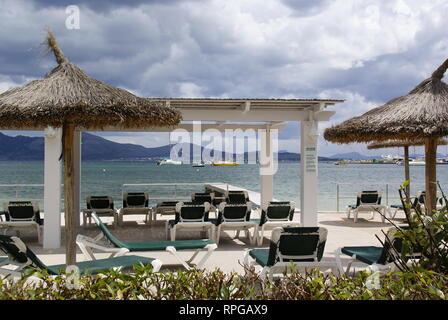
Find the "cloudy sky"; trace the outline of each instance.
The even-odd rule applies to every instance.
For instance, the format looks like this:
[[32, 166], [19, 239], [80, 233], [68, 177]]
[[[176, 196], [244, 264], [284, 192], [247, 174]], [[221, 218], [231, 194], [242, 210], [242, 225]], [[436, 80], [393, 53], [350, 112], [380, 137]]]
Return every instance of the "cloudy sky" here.
[[[47, 26], [54, 31], [66, 55], [90, 75], [115, 86], [119, 86], [145, 97], [322, 98], [345, 99], [344, 103], [331, 108], [337, 112], [330, 123], [320, 123], [321, 130], [332, 124], [362, 113], [395, 97], [405, 94], [426, 77], [448, 56], [448, 39], [446, 19], [448, 15], [448, 0], [313, 0], [182, 0], [74, 1], [0, 0], [0, 92], [42, 76], [56, 65], [53, 58], [45, 54], [41, 45]], [[102, 133], [110, 139], [152, 146], [168, 144], [167, 134]], [[319, 154], [324, 155], [346, 152], [358, 152], [366, 154], [397, 153], [397, 150], [368, 152], [364, 145], [333, 145], [321, 139]], [[290, 123], [287, 129], [280, 134], [279, 148], [298, 152], [299, 127], [297, 123]], [[75, 4], [80, 8], [80, 29], [66, 29], [66, 7]], [[14, 135], [18, 132], [4, 132]]]

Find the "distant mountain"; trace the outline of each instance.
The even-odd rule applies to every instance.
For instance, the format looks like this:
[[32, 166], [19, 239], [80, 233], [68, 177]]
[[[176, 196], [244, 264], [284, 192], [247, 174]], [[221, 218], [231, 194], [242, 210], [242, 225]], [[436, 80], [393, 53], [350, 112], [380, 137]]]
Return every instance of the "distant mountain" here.
[[379, 156], [369, 156], [363, 155], [357, 152], [353, 152], [349, 153], [341, 153], [333, 155], [329, 158], [340, 160], [363, 160], [378, 159], [381, 157]]
[[[147, 148], [140, 145], [119, 143], [108, 140], [99, 136], [88, 133], [82, 133], [82, 160], [87, 161], [150, 160], [156, 160], [162, 158], [166, 158], [170, 156], [171, 145], [167, 145], [153, 148]], [[38, 137], [18, 136], [14, 137], [6, 135], [0, 132], [0, 161], [10, 161], [17, 160], [21, 161], [44, 160], [44, 137]], [[282, 149], [278, 154], [278, 161], [283, 162], [295, 162], [300, 161], [300, 154], [288, 152]], [[258, 158], [252, 153], [244, 153], [244, 160]], [[319, 157], [319, 161], [333, 161], [338, 159], [335, 157]], [[241, 161], [242, 156], [234, 155], [234, 161]], [[190, 149], [190, 158], [192, 161], [192, 145], [189, 145]], [[207, 152], [205, 153], [214, 156], [214, 152]], [[205, 149], [201, 147], [202, 153]]]
[[[297, 162], [301, 160], [301, 154], [299, 153], [293, 153], [285, 151], [278, 153], [278, 161], [281, 162]], [[332, 161], [339, 160], [331, 157], [325, 157], [319, 156], [318, 159], [318, 161]]]
[[162, 157], [170, 154], [170, 147], [169, 145], [153, 148], [147, 148], [143, 146], [134, 144], [126, 144], [114, 142], [92, 134], [87, 133], [83, 133], [82, 138], [82, 160], [111, 160], [130, 159], [153, 158]]
[[40, 160], [44, 158], [44, 137], [35, 137], [19, 136], [13, 137], [0, 133], [0, 160]]
[[[424, 154], [412, 154], [410, 151], [410, 158], [424, 158]], [[438, 158], [443, 158], [447, 156], [448, 155], [440, 154], [442, 153], [437, 153], [436, 156]]]
[[[89, 133], [82, 133], [82, 160], [119, 160], [149, 158], [157, 158], [169, 155], [170, 145], [154, 148], [147, 148], [140, 145], [117, 143]], [[44, 137], [35, 137], [19, 136], [13, 137], [0, 133], [0, 160], [19, 160], [23, 161], [34, 160], [44, 160]]]
[[[357, 152], [352, 152], [350, 153], [341, 153], [333, 155], [330, 158], [337, 160], [364, 160], [381, 159], [381, 156], [368, 156], [361, 154]], [[410, 158], [424, 158], [424, 154], [410, 154]], [[438, 158], [443, 158], [447, 156], [440, 153], [436, 153]], [[404, 156], [401, 153], [400, 156]]]

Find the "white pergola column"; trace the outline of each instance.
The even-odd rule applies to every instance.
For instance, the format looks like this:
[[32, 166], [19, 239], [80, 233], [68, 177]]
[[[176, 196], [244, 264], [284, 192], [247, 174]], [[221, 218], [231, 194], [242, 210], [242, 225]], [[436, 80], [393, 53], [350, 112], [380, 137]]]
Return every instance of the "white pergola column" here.
[[61, 163], [60, 158], [62, 149], [62, 145], [61, 141], [62, 137], [62, 129], [47, 128], [44, 133], [45, 140], [44, 161], [44, 224], [43, 247], [46, 248], [59, 248], [61, 244]]
[[78, 130], [75, 130], [74, 135], [73, 147], [74, 149], [74, 168], [73, 177], [75, 181], [75, 186], [74, 190], [75, 196], [75, 212], [77, 212], [76, 219], [76, 226], [80, 226], [80, 205], [81, 199], [80, 195], [81, 189], [81, 138], [82, 132]]
[[273, 199], [273, 186], [274, 162], [272, 140], [272, 134], [270, 126], [266, 126], [268, 128], [259, 130], [261, 147], [260, 150], [260, 205], [264, 205]]
[[317, 121], [301, 121], [301, 171], [301, 209], [300, 220], [302, 226], [307, 227], [312, 227], [317, 226], [317, 218], [318, 210], [317, 206], [318, 202], [318, 160], [317, 156], [318, 126]]

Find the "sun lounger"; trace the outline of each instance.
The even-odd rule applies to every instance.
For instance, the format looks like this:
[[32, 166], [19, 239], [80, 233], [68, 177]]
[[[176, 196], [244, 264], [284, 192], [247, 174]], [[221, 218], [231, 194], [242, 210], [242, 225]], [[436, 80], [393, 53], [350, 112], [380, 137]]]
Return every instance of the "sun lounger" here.
[[[395, 237], [394, 234], [398, 230], [395, 228], [390, 228], [386, 234], [387, 238], [382, 247], [378, 246], [349, 246], [338, 248], [335, 253], [336, 260], [340, 271], [342, 274], [344, 272], [341, 255], [346, 255], [350, 257], [350, 259], [346, 268], [345, 273], [349, 274], [351, 266], [356, 262], [361, 263], [368, 266], [371, 270], [390, 271], [394, 269], [395, 265], [394, 261], [398, 258], [396, 254], [401, 252], [402, 239]], [[414, 253], [412, 258], [418, 257], [419, 253]]]
[[198, 204], [202, 204], [206, 202], [207, 202], [211, 205], [213, 204], [214, 198], [215, 198], [214, 193], [193, 193], [191, 196], [191, 202], [197, 203]]
[[[255, 240], [255, 229], [257, 225], [258, 221], [252, 220], [250, 218], [251, 210], [252, 206], [251, 202], [243, 203], [230, 203], [222, 202], [219, 206], [218, 211], [219, 211], [217, 219], [210, 219], [216, 226], [215, 236], [216, 242], [219, 244], [220, 237], [223, 230], [236, 230], [236, 238], [238, 238], [240, 231], [245, 231], [247, 237], [250, 241], [251, 244], [253, 244]], [[250, 229], [254, 229], [253, 235], [250, 235]]]
[[118, 210], [118, 225], [121, 225], [123, 222], [123, 216], [132, 214], [143, 215], [145, 216], [145, 224], [152, 221], [151, 209], [149, 207], [149, 198], [147, 192], [129, 192], [123, 194], [123, 207]]
[[367, 212], [371, 213], [371, 219], [373, 219], [375, 212], [381, 212], [381, 217], [383, 224], [385, 221], [385, 216], [388, 211], [387, 206], [381, 205], [381, 193], [377, 191], [363, 191], [357, 194], [357, 201], [356, 205], [349, 205], [347, 208], [347, 217], [349, 220], [352, 213], [355, 224], [358, 219], [358, 214], [363, 212]]
[[260, 275], [261, 279], [267, 276], [272, 281], [273, 275], [293, 270], [300, 271], [317, 268], [323, 270], [331, 269], [335, 274], [339, 273], [338, 267], [335, 261], [322, 261], [327, 237], [327, 229], [320, 227], [277, 227], [272, 232], [269, 249], [249, 249], [244, 252], [244, 261], [246, 265], [253, 265], [258, 264], [263, 268]]
[[259, 221], [256, 228], [255, 232], [255, 236], [257, 241], [258, 247], [262, 245], [265, 230], [271, 230], [277, 227], [295, 226], [299, 226], [300, 222], [292, 222], [295, 210], [295, 202], [283, 201], [271, 201], [267, 204], [261, 207], [261, 217], [259, 220], [253, 219], [253, 221]]
[[[97, 237], [93, 238], [84, 236], [79, 240], [78, 245], [83, 253], [88, 256], [93, 255], [91, 249], [107, 249], [107, 247], [102, 246], [98, 241], [105, 237], [111, 244], [117, 248], [123, 248], [127, 249], [131, 252], [142, 251], [166, 251], [173, 255], [186, 269], [190, 269], [192, 262], [199, 252], [205, 250], [207, 251], [203, 258], [197, 263], [196, 267], [201, 268], [218, 246], [213, 241], [204, 239], [200, 240], [163, 241], [143, 242], [123, 242], [113, 236], [106, 226], [96, 214], [92, 212], [92, 217], [97, 224], [101, 231], [101, 232]], [[191, 250], [196, 249], [193, 255], [187, 260], [182, 259], [178, 254], [177, 251], [182, 250]]]
[[215, 196], [216, 195], [212, 192], [208, 193], [206, 192], [202, 193], [193, 193], [191, 196], [191, 202], [201, 204], [207, 202], [211, 205], [210, 206], [209, 212], [213, 212], [216, 216]]
[[227, 191], [225, 194], [226, 199], [225, 202], [228, 203], [246, 203], [250, 201], [249, 198], [247, 191], [241, 190], [230, 190], [232, 191]]
[[32, 228], [36, 230], [38, 238], [38, 242], [41, 243], [43, 223], [43, 219], [40, 218], [40, 213], [39, 208], [37, 202], [33, 201], [11, 201], [3, 203], [4, 213], [5, 217], [5, 221], [0, 221], [0, 227], [5, 228], [5, 233], [8, 229], [12, 229], [19, 230], [25, 228]]
[[[423, 214], [425, 211], [425, 205], [426, 195], [425, 191], [420, 191], [415, 198], [411, 198], [411, 202], [410, 211], [411, 213], [415, 212], [415, 208], [418, 208]], [[401, 204], [397, 205], [391, 205], [390, 216], [393, 220], [394, 219], [398, 211], [404, 211], [404, 204]], [[436, 201], [436, 206], [437, 210], [441, 210], [443, 208], [447, 206], [443, 197], [439, 197]]]
[[207, 219], [209, 218], [210, 203], [206, 202], [201, 203], [187, 202], [179, 202], [176, 206], [176, 215], [175, 220], [166, 220], [166, 236], [168, 240], [168, 233], [170, 230], [170, 237], [171, 241], [175, 241], [177, 232], [182, 230], [191, 231], [207, 231], [209, 235], [209, 239], [214, 239], [214, 233], [215, 225]]
[[154, 221], [157, 220], [157, 214], [164, 215], [174, 215], [176, 211], [176, 204], [180, 201], [161, 201], [163, 202], [158, 202], [155, 207], [153, 213], [153, 219]]
[[83, 225], [86, 226], [86, 221], [90, 227], [92, 218], [92, 213], [95, 212], [98, 216], [114, 217], [114, 225], [117, 225], [118, 220], [118, 216], [117, 212], [114, 208], [114, 202], [112, 197], [108, 196], [88, 196], [86, 199], [86, 203], [87, 209], [83, 210]]
[[[26, 269], [32, 267], [46, 270], [49, 274], [54, 275], [60, 274], [68, 267], [64, 264], [47, 266], [31, 251], [21, 239], [17, 237], [5, 236], [0, 235], [0, 249], [8, 255], [8, 258], [0, 263], [0, 273], [6, 275], [21, 276]], [[133, 265], [144, 265], [151, 264], [154, 271], [159, 271], [161, 264], [160, 260], [137, 256], [119, 256], [111, 258], [80, 262], [76, 264], [82, 274], [94, 274], [106, 270], [111, 269], [126, 270], [131, 269]], [[6, 268], [8, 266], [14, 267], [14, 269]]]

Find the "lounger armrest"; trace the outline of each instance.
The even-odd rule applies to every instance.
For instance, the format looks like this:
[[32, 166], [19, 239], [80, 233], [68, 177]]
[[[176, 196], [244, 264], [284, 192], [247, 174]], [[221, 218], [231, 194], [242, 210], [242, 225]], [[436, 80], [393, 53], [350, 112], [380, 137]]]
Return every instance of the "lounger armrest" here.
[[208, 251], [212, 251], [216, 250], [218, 246], [217, 245], [216, 243], [211, 243], [213, 244], [207, 244], [204, 248], [208, 250]]
[[95, 249], [99, 251], [112, 254], [108, 258], [122, 256], [129, 252], [129, 249], [125, 248], [116, 248], [106, 247], [98, 244], [94, 239], [84, 235], [78, 235], [76, 239], [76, 243], [86, 257], [91, 260], [96, 260], [92, 249]]

